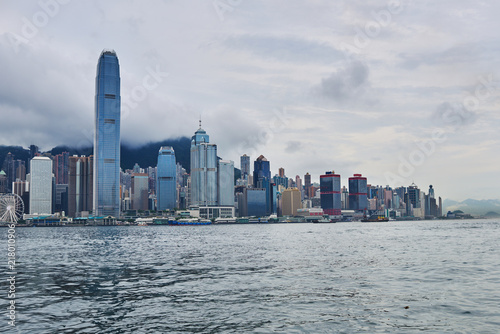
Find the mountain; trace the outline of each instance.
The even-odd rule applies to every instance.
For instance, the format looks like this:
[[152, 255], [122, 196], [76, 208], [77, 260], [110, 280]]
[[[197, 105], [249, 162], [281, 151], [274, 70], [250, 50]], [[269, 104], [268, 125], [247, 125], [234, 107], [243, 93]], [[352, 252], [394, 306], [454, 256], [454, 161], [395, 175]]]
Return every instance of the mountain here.
[[[121, 160], [120, 164], [123, 169], [132, 169], [136, 162], [143, 168], [152, 167], [157, 165], [158, 152], [161, 146], [173, 146], [177, 162], [181, 164], [189, 174], [190, 164], [190, 138], [184, 137], [165, 140], [158, 142], [151, 142], [138, 147], [121, 143]], [[29, 150], [19, 146], [4, 146], [0, 145], [0, 170], [9, 151], [14, 155], [14, 159], [20, 159], [25, 161], [28, 166], [30, 155]], [[69, 152], [70, 155], [91, 155], [93, 151], [93, 147], [76, 148], [63, 145], [54, 148], [41, 154], [48, 153], [54, 156], [63, 152]]]
[[468, 199], [461, 202], [445, 199], [443, 202], [443, 206], [444, 208], [443, 213], [450, 211], [460, 210], [466, 213], [473, 215], [484, 215], [490, 212], [495, 213], [500, 211], [500, 200], [496, 199], [482, 200]]

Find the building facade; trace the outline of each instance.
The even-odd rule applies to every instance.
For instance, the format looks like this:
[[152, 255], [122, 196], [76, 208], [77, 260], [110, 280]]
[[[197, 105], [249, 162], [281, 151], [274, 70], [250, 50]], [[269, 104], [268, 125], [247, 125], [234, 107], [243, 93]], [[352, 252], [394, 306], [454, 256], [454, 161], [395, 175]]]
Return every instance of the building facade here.
[[209, 143], [209, 136], [201, 127], [200, 121], [200, 127], [192, 138], [191, 143], [191, 148], [190, 152], [191, 156], [190, 166], [191, 171], [190, 206], [202, 207], [203, 206], [218, 206], [218, 191], [217, 186], [218, 176], [217, 145]]
[[30, 214], [52, 214], [52, 197], [53, 185], [52, 162], [51, 158], [38, 156], [32, 159], [30, 163]]
[[160, 148], [158, 155], [157, 168], [156, 172], [157, 174], [156, 188], [157, 208], [160, 211], [172, 209], [176, 208], [177, 190], [177, 168], [174, 149], [168, 145]]
[[92, 212], [93, 208], [93, 173], [94, 161], [93, 156], [86, 157], [84, 156], [74, 156], [69, 157], [68, 178], [68, 216], [73, 217], [80, 217], [82, 212]]
[[94, 155], [94, 166], [93, 205], [94, 215], [99, 216], [107, 216], [120, 217], [120, 124], [121, 112], [120, 103], [121, 99], [120, 94], [120, 82], [119, 63], [115, 51], [105, 50], [101, 54], [97, 67], [95, 107]]
[[241, 175], [241, 179], [248, 180], [248, 178], [250, 174], [250, 157], [245, 154], [244, 155], [240, 157]]
[[218, 186], [219, 196], [218, 198], [219, 206], [234, 206], [235, 201], [234, 198], [234, 161], [219, 160], [218, 165]]
[[297, 210], [301, 208], [301, 195], [300, 191], [296, 188], [290, 188], [283, 191], [281, 200], [282, 202], [282, 216], [297, 216]]
[[349, 209], [359, 211], [364, 211], [368, 209], [367, 192], [367, 179], [360, 174], [355, 174], [349, 178], [348, 183], [349, 181]]
[[341, 199], [341, 182], [340, 175], [336, 174], [332, 171], [331, 172], [327, 172], [323, 175], [320, 176], [320, 195], [321, 207], [325, 214], [332, 215], [340, 215], [341, 213], [342, 202]]

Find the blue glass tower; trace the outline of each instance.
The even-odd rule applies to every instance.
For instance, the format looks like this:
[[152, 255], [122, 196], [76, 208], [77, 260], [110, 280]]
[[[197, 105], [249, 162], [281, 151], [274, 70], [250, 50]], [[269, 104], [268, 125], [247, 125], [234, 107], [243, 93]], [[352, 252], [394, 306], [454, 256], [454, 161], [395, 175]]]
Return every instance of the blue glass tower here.
[[218, 205], [218, 190], [217, 186], [218, 174], [217, 145], [209, 143], [209, 136], [201, 127], [201, 120], [200, 122], [200, 127], [192, 137], [191, 144], [191, 159], [190, 163], [191, 169], [191, 206], [214, 206]]
[[157, 198], [157, 210], [161, 210], [174, 209], [176, 206], [176, 162], [174, 148], [167, 146], [165, 146], [160, 148], [158, 156], [157, 169], [156, 194]]
[[120, 84], [119, 63], [115, 51], [109, 50], [103, 50], [100, 56], [97, 67], [95, 106], [94, 157], [94, 194], [93, 198], [94, 202], [93, 208], [95, 216], [105, 216], [110, 215], [116, 217], [120, 217], [120, 104]]

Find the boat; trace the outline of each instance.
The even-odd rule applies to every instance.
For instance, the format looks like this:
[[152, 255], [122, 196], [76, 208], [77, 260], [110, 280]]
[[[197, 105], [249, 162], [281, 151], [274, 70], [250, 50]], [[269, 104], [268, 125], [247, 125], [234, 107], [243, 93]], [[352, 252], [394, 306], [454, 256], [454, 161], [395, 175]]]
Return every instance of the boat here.
[[384, 216], [373, 216], [373, 215], [369, 217], [365, 217], [365, 218], [360, 221], [362, 222], [385, 222], [389, 221], [389, 218]]

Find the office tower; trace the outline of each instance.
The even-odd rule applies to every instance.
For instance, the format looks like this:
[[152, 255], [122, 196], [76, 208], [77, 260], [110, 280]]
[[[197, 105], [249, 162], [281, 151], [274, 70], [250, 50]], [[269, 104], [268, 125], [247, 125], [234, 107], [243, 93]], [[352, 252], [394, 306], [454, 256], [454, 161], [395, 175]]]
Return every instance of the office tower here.
[[348, 182], [349, 186], [349, 206], [351, 210], [363, 211], [367, 210], [368, 206], [367, 197], [367, 179], [360, 174], [354, 174], [354, 176], [349, 178]]
[[55, 184], [54, 201], [54, 212], [58, 212], [62, 213], [64, 212], [67, 216], [68, 210], [68, 184]]
[[120, 217], [120, 100], [120, 84], [119, 63], [115, 51], [103, 50], [98, 61], [96, 82], [95, 113], [94, 154], [94, 183], [93, 187], [94, 215], [99, 216], [107, 216]]
[[219, 181], [218, 183], [219, 197], [218, 201], [220, 206], [234, 206], [234, 162], [232, 161], [219, 160], [218, 173], [218, 177]]
[[279, 170], [279, 177], [285, 177], [285, 171], [283, 167], [280, 167]]
[[244, 155], [240, 157], [241, 174], [241, 178], [245, 180], [248, 180], [248, 176], [250, 175], [250, 157], [245, 154]]
[[418, 187], [413, 182], [407, 189], [408, 196], [408, 200], [407, 204], [411, 204], [415, 210], [415, 208], [419, 208], [421, 207], [420, 196], [420, 191]]
[[39, 150], [38, 146], [32, 144], [29, 148], [30, 152], [30, 160], [32, 159], [39, 154]]
[[342, 186], [341, 195], [341, 203], [342, 201], [341, 208], [343, 210], [348, 210], [349, 208], [349, 194], [348, 189], [344, 186]]
[[132, 170], [133, 173], [141, 173], [143, 172], [138, 163], [135, 163]]
[[282, 206], [282, 216], [293, 216], [297, 215], [297, 211], [301, 206], [301, 195], [300, 191], [296, 188], [292, 188], [288, 189], [285, 189], [282, 194], [281, 200]]
[[307, 172], [304, 176], [304, 190], [305, 198], [310, 198], [314, 196], [311, 193], [311, 175], [308, 173]]
[[19, 163], [18, 164], [16, 168], [15, 175], [15, 181], [25, 181], [26, 179], [26, 166], [24, 161], [18, 160]]
[[245, 188], [243, 191], [244, 200], [243, 201], [244, 203], [243, 208], [240, 208], [240, 216], [249, 216], [262, 217], [268, 214], [266, 210], [266, 204], [268, 200], [266, 189], [256, 188]]
[[439, 204], [438, 205], [438, 213], [437, 211], [438, 217], [444, 216], [443, 215], [443, 210], [442, 212], [443, 206], [442, 199], [440, 196], [438, 199]]
[[32, 159], [30, 163], [30, 214], [52, 214], [52, 180], [53, 176], [52, 171], [52, 162], [51, 158], [38, 156]]
[[148, 181], [149, 193], [152, 194], [156, 194], [156, 183], [157, 171], [157, 167], [148, 167], [147, 169], [148, 177]]
[[270, 169], [270, 163], [262, 154], [254, 161], [253, 182], [254, 188], [265, 189], [266, 191], [266, 204], [265, 209], [267, 214], [273, 213], [276, 209], [275, 203], [276, 199], [274, 195], [275, 191], [275, 185], [271, 178]]
[[88, 157], [82, 156], [80, 157], [76, 155], [68, 158], [68, 210], [67, 215], [70, 217], [80, 217], [82, 212], [92, 212], [93, 206], [93, 174], [94, 160], [92, 155]]
[[334, 173], [334, 171], [329, 171], [320, 176], [320, 193], [321, 207], [325, 214], [332, 215], [340, 215], [342, 202], [341, 203], [340, 182], [341, 184], [340, 175]]
[[200, 127], [192, 138], [191, 145], [191, 178], [190, 201], [190, 206], [194, 206], [198, 207], [203, 206], [217, 206], [217, 196], [218, 198], [217, 181], [218, 180], [217, 173], [217, 145], [209, 143], [209, 136], [201, 127], [201, 120], [200, 122]]
[[6, 193], [8, 192], [7, 183], [8, 182], [8, 178], [6, 174], [3, 170], [0, 170], [0, 193]]
[[69, 153], [67, 152], [62, 152], [62, 153], [54, 156], [53, 167], [53, 172], [55, 176], [56, 184], [68, 184], [68, 179], [69, 157]]
[[156, 186], [157, 206], [157, 210], [161, 211], [176, 208], [177, 190], [177, 168], [174, 149], [169, 146], [164, 146], [159, 149], [157, 164], [157, 177]]
[[301, 201], [304, 197], [303, 189], [302, 185], [302, 181], [299, 175], [296, 175], [296, 176], [295, 180], [296, 179], [295, 183], [296, 181], [296, 186], [299, 191], [300, 191], [301, 195]]
[[254, 164], [253, 179], [253, 184], [254, 188], [263, 188], [262, 185], [263, 180], [267, 179], [268, 181], [271, 177], [270, 170], [270, 162], [262, 155], [261, 155], [255, 160]]
[[131, 177], [131, 185], [132, 183], [131, 192], [131, 210], [148, 210], [148, 200], [149, 196], [148, 191], [148, 173], [133, 173]]
[[[25, 214], [29, 214], [29, 182], [25, 181], [15, 181], [13, 184], [13, 193], [19, 196], [20, 196], [23, 201], [24, 205], [24, 212]], [[0, 178], [1, 180], [2, 171], [0, 171]], [[0, 187], [1, 189], [1, 184]]]

